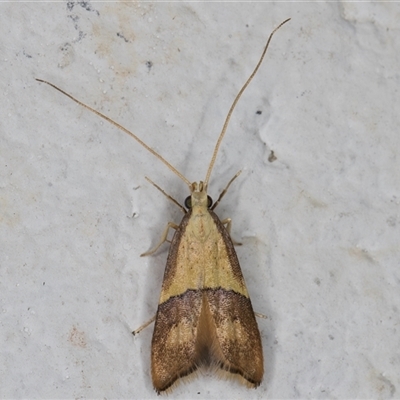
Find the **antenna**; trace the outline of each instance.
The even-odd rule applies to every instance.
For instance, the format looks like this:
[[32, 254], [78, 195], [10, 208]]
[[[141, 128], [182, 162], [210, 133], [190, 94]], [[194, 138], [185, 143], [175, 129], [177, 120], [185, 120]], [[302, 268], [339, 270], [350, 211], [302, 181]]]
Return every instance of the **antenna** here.
[[162, 162], [191, 188], [191, 182], [185, 177], [174, 167], [159, 154], [145, 143], [138, 137], [133, 133], [124, 127], [105, 115], [82, 102], [78, 100], [63, 90], [59, 88], [55, 85], [47, 81], [40, 79], [36, 78], [37, 81], [44, 83], [52, 87], [71, 99], [78, 104], [94, 113], [129, 135], [133, 138], [138, 142], [151, 153]]
[[241, 96], [249, 84], [256, 74], [264, 58], [268, 48], [271, 40], [275, 32], [292, 18], [288, 18], [277, 26], [272, 32], [269, 37], [261, 56], [254, 70], [243, 86], [238, 93], [231, 106], [228, 113], [224, 123], [223, 127], [216, 144], [206, 176], [204, 183], [205, 187], [207, 187], [213, 167], [215, 163], [220, 145], [222, 141], [228, 126], [232, 113], [238, 102]]
[[[188, 185], [191, 192], [192, 190], [192, 183], [182, 174], [159, 154], [132, 132], [125, 128], [121, 125], [105, 115], [91, 107], [80, 101], [71, 95], [50, 82], [36, 78], [37, 81], [44, 83], [52, 87], [66, 96], [81, 106], [87, 109], [121, 130], [129, 135], [169, 168], [175, 174]], [[264, 58], [271, 40], [275, 32], [283, 25], [291, 19], [289, 18], [284, 21], [275, 28], [270, 35], [259, 61], [254, 70], [237, 95], [230, 108], [224, 123], [223, 127], [216, 144], [206, 176], [204, 183], [204, 187], [207, 188], [211, 173], [216, 160], [219, 148], [227, 129], [233, 111], [241, 96], [257, 72]]]

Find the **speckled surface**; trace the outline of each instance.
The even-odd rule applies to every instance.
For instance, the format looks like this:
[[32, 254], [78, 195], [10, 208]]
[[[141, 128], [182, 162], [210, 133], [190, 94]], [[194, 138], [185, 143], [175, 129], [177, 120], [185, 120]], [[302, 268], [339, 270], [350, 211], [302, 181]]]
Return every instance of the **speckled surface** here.
[[[400, 292], [399, 245], [400, 235], [399, 90], [400, 41], [397, 3], [54, 3], [1, 3], [1, 23], [0, 192], [0, 312], [0, 352], [1, 398], [156, 398], [149, 375], [151, 327], [135, 338], [129, 333], [155, 314], [167, 251], [167, 244], [154, 257], [140, 258], [140, 254], [156, 244], [167, 221], [179, 222], [182, 213], [143, 178], [149, 176], [182, 203], [187, 194], [185, 184], [128, 137], [34, 78], [47, 79], [136, 132], [192, 181], [203, 179], [215, 142], [233, 98], [253, 68], [271, 30], [286, 17], [293, 20], [276, 34], [261, 70], [237, 106], [212, 175], [210, 193], [214, 198], [238, 169], [244, 171], [217, 209], [220, 218], [233, 218], [233, 237], [243, 242], [238, 254], [255, 310], [269, 317], [258, 321], [263, 340], [266, 372], [264, 382], [256, 391], [205, 374], [177, 388], [170, 398], [398, 398], [400, 389]], [[272, 149], [277, 159], [268, 161]]]

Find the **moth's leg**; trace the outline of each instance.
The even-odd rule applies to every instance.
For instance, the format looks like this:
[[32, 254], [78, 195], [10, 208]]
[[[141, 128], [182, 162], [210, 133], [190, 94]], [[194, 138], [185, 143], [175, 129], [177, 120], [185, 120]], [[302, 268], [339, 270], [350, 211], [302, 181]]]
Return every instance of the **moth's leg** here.
[[[230, 218], [227, 218], [222, 221], [221, 221], [223, 225], [225, 225], [226, 228], [230, 236], [231, 236], [231, 231], [232, 222]], [[237, 242], [231, 237], [232, 243], [235, 245], [242, 245], [242, 243], [238, 242]]]
[[254, 315], [259, 318], [268, 319], [268, 317], [266, 315], [258, 313], [259, 312], [254, 312]]
[[169, 222], [162, 235], [160, 242], [156, 245], [154, 249], [148, 251], [142, 254], [141, 253], [141, 257], [147, 256], [155, 253], [162, 244], [166, 241], [168, 241], [167, 238], [170, 227], [176, 230], [180, 227], [179, 226], [171, 222]]
[[134, 336], [141, 332], [144, 329], [153, 322], [155, 321], [156, 316], [154, 315], [151, 319], [142, 325], [137, 329], [133, 331], [132, 332], [132, 333]]
[[217, 206], [223, 197], [226, 193], [233, 181], [240, 175], [241, 171], [240, 169], [235, 175], [228, 183], [224, 190], [222, 191], [217, 200], [213, 205], [211, 208], [211, 210], [214, 210]]
[[171, 196], [167, 193], [160, 187], [149, 178], [147, 177], [144, 178], [147, 180], [154, 186], [162, 193], [171, 201], [175, 204], [185, 213], [187, 212], [185, 208], [181, 205]]

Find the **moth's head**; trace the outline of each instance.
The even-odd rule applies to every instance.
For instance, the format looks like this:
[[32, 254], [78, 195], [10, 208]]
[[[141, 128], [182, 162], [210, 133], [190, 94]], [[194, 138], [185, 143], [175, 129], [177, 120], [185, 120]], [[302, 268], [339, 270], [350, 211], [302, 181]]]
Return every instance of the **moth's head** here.
[[189, 210], [195, 207], [204, 207], [208, 209], [212, 206], [213, 202], [210, 196], [207, 195], [207, 186], [201, 181], [199, 182], [193, 182], [190, 187], [191, 193], [192, 194], [185, 199], [185, 207]]

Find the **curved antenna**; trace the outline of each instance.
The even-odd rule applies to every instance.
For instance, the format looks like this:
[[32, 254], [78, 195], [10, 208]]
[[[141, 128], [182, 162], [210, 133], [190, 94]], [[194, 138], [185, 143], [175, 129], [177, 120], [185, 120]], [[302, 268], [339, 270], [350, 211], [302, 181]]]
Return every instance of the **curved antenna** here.
[[241, 89], [238, 93], [230, 108], [226, 118], [221, 132], [216, 144], [206, 176], [204, 184], [207, 188], [210, 177], [218, 152], [221, 143], [224, 136], [232, 114], [234, 109], [240, 98], [243, 93], [253, 78], [256, 74], [263, 60], [269, 46], [271, 40], [275, 32], [292, 18], [288, 18], [277, 26], [272, 32], [269, 37], [261, 56], [257, 65], [254, 70]]
[[132, 137], [157, 158], [162, 162], [191, 188], [191, 182], [186, 178], [174, 167], [159, 154], [145, 143], [138, 137], [133, 133], [124, 127], [105, 115], [73, 97], [73, 96], [69, 94], [55, 85], [47, 81], [40, 79], [36, 78], [37, 81], [44, 83], [52, 87], [71, 99], [72, 100], [83, 107], [109, 122], [111, 124], [120, 129]]

